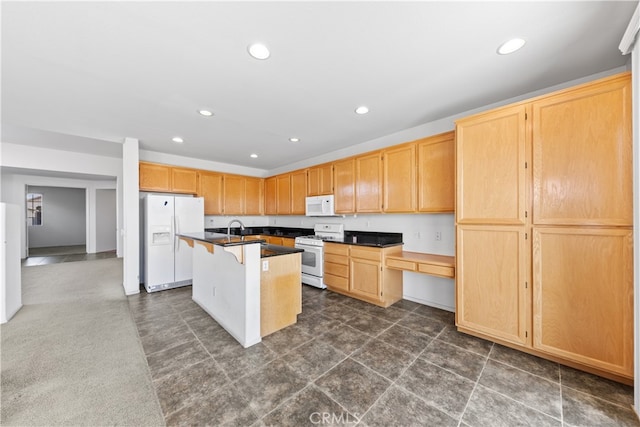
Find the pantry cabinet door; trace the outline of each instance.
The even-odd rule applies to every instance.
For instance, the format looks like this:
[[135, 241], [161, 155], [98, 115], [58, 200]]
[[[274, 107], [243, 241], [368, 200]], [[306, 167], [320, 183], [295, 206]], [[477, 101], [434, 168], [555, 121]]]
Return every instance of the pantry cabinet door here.
[[534, 347], [547, 353], [632, 378], [634, 372], [633, 361], [633, 250], [632, 229], [621, 229], [550, 227], [534, 227], [533, 238], [533, 293]]
[[555, 96], [547, 97], [533, 103], [533, 169], [534, 197], [533, 218], [534, 224], [557, 225], [592, 225], [629, 226], [633, 225], [631, 80], [628, 74], [618, 78], [565, 91]]
[[463, 225], [457, 227], [456, 270], [456, 323], [458, 327], [524, 346], [529, 343], [530, 289], [527, 277], [527, 250], [524, 227], [518, 226], [485, 226]]
[[460, 120], [456, 122], [456, 146], [457, 178], [456, 215], [458, 224], [525, 224], [526, 207], [527, 199], [526, 195], [527, 143], [526, 121], [527, 107], [522, 105], [499, 109]]

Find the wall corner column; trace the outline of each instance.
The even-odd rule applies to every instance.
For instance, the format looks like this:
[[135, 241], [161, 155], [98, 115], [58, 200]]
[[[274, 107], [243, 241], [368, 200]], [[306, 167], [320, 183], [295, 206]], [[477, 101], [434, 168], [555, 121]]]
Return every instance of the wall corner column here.
[[139, 177], [138, 173], [139, 151], [139, 143], [138, 139], [132, 138], [125, 138], [123, 146], [123, 162], [122, 185], [123, 227], [120, 231], [120, 234], [123, 239], [123, 286], [126, 295], [136, 294], [140, 292], [139, 270], [140, 266], [139, 235]]

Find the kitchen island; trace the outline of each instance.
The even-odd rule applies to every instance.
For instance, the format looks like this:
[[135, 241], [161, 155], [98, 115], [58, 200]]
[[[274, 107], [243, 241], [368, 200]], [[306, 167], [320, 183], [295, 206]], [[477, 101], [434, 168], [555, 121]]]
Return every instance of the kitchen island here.
[[201, 232], [180, 234], [180, 238], [193, 248], [193, 299], [244, 347], [249, 347], [260, 342], [262, 337], [295, 323], [301, 310], [301, 249], [265, 244], [263, 239], [246, 236], [229, 236], [220, 233]]

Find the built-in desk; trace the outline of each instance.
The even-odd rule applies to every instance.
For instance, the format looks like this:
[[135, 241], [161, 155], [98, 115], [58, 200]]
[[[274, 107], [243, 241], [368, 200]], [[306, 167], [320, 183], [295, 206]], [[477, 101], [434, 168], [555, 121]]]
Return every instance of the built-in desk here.
[[407, 251], [403, 251], [398, 254], [388, 255], [386, 259], [386, 267], [392, 269], [421, 273], [448, 278], [455, 278], [455, 257]]

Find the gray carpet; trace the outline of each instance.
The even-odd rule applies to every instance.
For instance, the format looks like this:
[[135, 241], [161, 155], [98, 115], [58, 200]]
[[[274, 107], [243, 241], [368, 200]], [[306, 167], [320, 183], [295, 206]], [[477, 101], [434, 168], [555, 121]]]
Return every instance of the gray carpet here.
[[49, 247], [33, 248], [29, 248], [29, 256], [47, 256], [60, 255], [83, 254], [87, 254], [86, 245], [74, 245], [72, 246], [59, 246]]
[[73, 262], [22, 268], [23, 307], [12, 320], [0, 327], [1, 339], [1, 425], [30, 426], [69, 425], [102, 426], [111, 425], [153, 426], [165, 425], [152, 383], [144, 354], [122, 285], [122, 259], [104, 259], [92, 261]]

